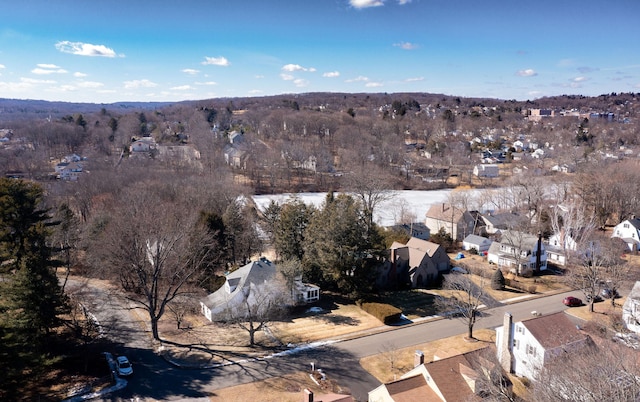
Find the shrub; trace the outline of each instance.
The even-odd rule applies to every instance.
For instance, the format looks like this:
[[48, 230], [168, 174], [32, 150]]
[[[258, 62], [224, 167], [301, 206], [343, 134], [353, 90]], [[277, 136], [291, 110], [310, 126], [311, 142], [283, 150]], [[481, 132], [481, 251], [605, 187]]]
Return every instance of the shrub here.
[[476, 255], [478, 255], [479, 254], [477, 249], [472, 247], [471, 249], [467, 250], [469, 254]]
[[500, 269], [496, 269], [492, 277], [491, 282], [491, 288], [495, 290], [503, 290], [505, 285], [505, 279]]
[[537, 286], [535, 285], [530, 285], [529, 287], [528, 285], [527, 291], [531, 294], [535, 294], [537, 290]]
[[358, 302], [359, 307], [369, 314], [373, 315], [375, 317], [385, 324], [389, 324], [400, 320], [402, 313], [402, 311], [394, 306], [387, 304], [383, 303], [371, 302]]

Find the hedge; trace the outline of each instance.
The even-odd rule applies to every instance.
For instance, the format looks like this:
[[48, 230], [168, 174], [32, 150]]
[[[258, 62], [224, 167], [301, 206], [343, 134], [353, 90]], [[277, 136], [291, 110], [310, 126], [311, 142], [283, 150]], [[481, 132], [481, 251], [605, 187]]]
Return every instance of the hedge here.
[[358, 302], [359, 307], [363, 309], [367, 313], [372, 315], [378, 319], [386, 325], [399, 321], [401, 319], [402, 311], [394, 306], [388, 304], [373, 302]]

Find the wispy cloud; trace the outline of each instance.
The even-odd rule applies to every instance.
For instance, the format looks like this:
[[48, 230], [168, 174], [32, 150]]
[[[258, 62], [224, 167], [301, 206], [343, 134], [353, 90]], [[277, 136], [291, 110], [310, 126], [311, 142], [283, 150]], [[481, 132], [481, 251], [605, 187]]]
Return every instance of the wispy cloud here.
[[182, 91], [186, 90], [190, 90], [195, 89], [189, 85], [181, 85], [183, 86], [178, 86], [172, 87], [169, 89], [174, 90]]
[[191, 75], [195, 75], [199, 73], [200, 72], [199, 70], [186, 68], [187, 69], [182, 69], [181, 72]]
[[346, 80], [344, 81], [348, 83], [355, 82], [365, 82], [369, 81], [369, 78], [365, 76], [358, 76], [358, 77], [351, 79]]
[[381, 0], [349, 0], [350, 5], [355, 8], [362, 9], [360, 8], [365, 8], [383, 6], [385, 1]]
[[516, 75], [523, 77], [530, 77], [538, 75], [538, 74], [535, 70], [531, 69], [523, 69], [525, 70], [521, 70], [517, 71]]
[[100, 82], [88, 81], [82, 81], [78, 83], [77, 82], [77, 86], [83, 88], [100, 88], [104, 86], [104, 84]]
[[0, 69], [2, 69], [6, 68], [5, 65], [1, 64], [0, 65]]
[[597, 68], [587, 67], [589, 66], [585, 66], [581, 67], [578, 67], [577, 69], [580, 73], [584, 74], [596, 71], [598, 70]]
[[281, 73], [283, 74], [280, 74], [281, 79], [287, 81], [291, 81], [295, 79], [295, 77], [293, 75], [289, 74]]
[[282, 67], [282, 71], [293, 72], [301, 71], [306, 72], [314, 72], [317, 70], [316, 69], [312, 67], [308, 68], [301, 66], [297, 64], [287, 64]]
[[74, 77], [79, 78], [83, 78], [87, 76], [87, 74], [80, 72], [75, 72], [73, 75]]
[[[373, 7], [383, 6], [386, 0], [349, 0], [349, 4], [353, 7], [359, 9]], [[412, 0], [397, 0], [398, 5], [404, 5], [408, 4], [412, 2]]]
[[201, 63], [204, 65], [212, 65], [223, 66], [225, 67], [230, 65], [230, 62], [224, 57], [205, 57], [205, 61]]
[[147, 79], [143, 79], [141, 80], [137, 80], [125, 81], [123, 86], [127, 89], [148, 88], [156, 87], [158, 85], [157, 84]]
[[576, 78], [572, 79], [572, 82], [577, 83], [584, 82], [589, 80], [589, 78], [582, 76], [578, 77], [574, 77]]
[[419, 48], [419, 45], [417, 44], [412, 43], [408, 42], [401, 42], [393, 44], [394, 47], [398, 47], [404, 50], [413, 50]]
[[196, 85], [200, 85], [207, 86], [217, 85], [217, 82], [211, 81], [208, 81], [204, 82], [195, 82]]
[[[68, 53], [83, 56], [92, 56], [107, 57], [111, 58], [116, 57], [116, 52], [112, 49], [104, 45], [98, 45], [80, 42], [60, 41], [55, 44], [56, 49], [63, 53]], [[120, 55], [119, 57], [124, 57], [124, 55]]]
[[293, 80], [293, 82], [296, 87], [305, 87], [309, 85], [309, 81], [304, 79], [297, 79]]
[[322, 77], [333, 78], [341, 76], [339, 75], [341, 74], [337, 71], [333, 71], [331, 72], [327, 72], [323, 73]]
[[68, 71], [56, 65], [52, 64], [37, 64], [37, 67], [32, 70], [31, 69], [31, 73], [39, 75], [59, 74], [63, 74], [68, 72]]
[[365, 85], [365, 87], [372, 88], [378, 87], [382, 87], [383, 85], [382, 83], [378, 82], [367, 82]]
[[21, 82], [28, 84], [54, 84], [57, 82], [54, 80], [45, 80], [37, 79], [25, 78], [21, 78]]
[[405, 82], [413, 82], [424, 81], [425, 78], [423, 77], [412, 77], [414, 78], [409, 78], [405, 79]]

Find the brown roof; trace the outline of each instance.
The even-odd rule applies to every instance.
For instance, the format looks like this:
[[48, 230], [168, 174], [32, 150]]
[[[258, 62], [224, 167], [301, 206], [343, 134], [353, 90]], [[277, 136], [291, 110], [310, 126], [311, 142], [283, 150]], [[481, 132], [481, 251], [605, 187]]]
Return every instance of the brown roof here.
[[435, 361], [425, 364], [425, 367], [441, 393], [447, 402], [466, 401], [481, 400], [475, 394], [465, 379], [464, 375], [469, 376], [476, 364], [472, 364], [481, 354], [485, 348], [455, 356]]
[[385, 385], [389, 394], [395, 402], [411, 402], [434, 401], [439, 401], [441, 400], [433, 390], [428, 385], [423, 375], [419, 374], [414, 376], [389, 383]]
[[546, 350], [552, 349], [577, 342], [588, 340], [588, 336], [577, 329], [576, 325], [570, 320], [564, 312], [560, 312], [554, 314], [533, 318], [521, 322], [525, 327]]
[[436, 243], [431, 242], [414, 237], [411, 237], [407, 243], [407, 247], [425, 252], [426, 252], [431, 258], [437, 250], [440, 245]]
[[461, 220], [465, 210], [458, 208], [452, 207], [451, 204], [445, 203], [440, 204], [435, 204], [430, 207], [426, 213], [426, 217], [443, 221], [456, 223]]

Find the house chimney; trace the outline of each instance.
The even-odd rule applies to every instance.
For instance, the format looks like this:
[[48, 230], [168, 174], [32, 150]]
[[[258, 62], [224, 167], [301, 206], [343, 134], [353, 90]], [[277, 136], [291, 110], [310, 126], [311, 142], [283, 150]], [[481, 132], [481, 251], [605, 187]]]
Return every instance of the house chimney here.
[[512, 373], [512, 355], [511, 350], [513, 342], [513, 321], [511, 313], [507, 312], [504, 316], [503, 321], [502, 337], [501, 338], [500, 353], [498, 357], [500, 363], [504, 370], [508, 373]]
[[414, 368], [423, 364], [424, 364], [424, 354], [422, 351], [418, 350], [417, 349], [414, 355]]
[[314, 395], [312, 391], [308, 389], [304, 389], [303, 393], [304, 395], [304, 402], [313, 402], [314, 400]]

